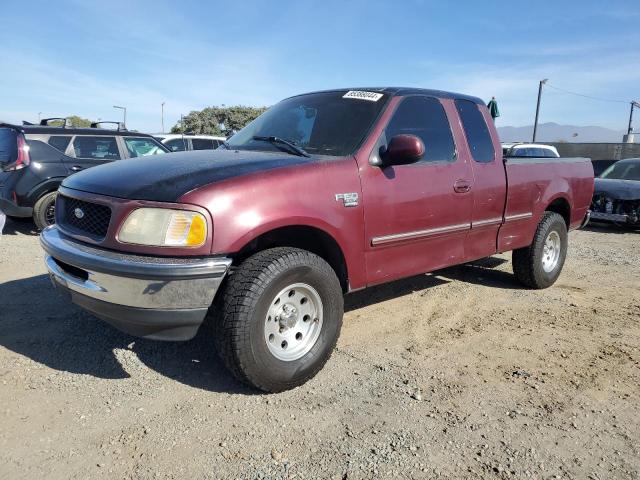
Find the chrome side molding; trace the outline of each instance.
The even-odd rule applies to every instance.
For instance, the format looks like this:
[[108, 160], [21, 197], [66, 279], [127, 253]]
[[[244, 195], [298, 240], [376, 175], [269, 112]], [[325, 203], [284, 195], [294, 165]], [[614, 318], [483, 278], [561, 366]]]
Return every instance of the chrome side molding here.
[[374, 246], [383, 245], [396, 242], [417, 239], [438, 235], [442, 235], [471, 229], [471, 223], [462, 223], [464, 224], [459, 224], [435, 228], [389, 235], [384, 236], [374, 237], [371, 240], [371, 245]]

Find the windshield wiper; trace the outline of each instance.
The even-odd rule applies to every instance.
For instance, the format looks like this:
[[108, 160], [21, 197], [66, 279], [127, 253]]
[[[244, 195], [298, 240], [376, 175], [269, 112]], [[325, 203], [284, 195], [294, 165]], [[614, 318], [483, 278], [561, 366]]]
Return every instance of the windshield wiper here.
[[252, 139], [259, 141], [265, 141], [275, 145], [282, 145], [287, 147], [291, 153], [299, 156], [310, 157], [310, 156], [305, 150], [291, 142], [276, 136], [253, 136]]

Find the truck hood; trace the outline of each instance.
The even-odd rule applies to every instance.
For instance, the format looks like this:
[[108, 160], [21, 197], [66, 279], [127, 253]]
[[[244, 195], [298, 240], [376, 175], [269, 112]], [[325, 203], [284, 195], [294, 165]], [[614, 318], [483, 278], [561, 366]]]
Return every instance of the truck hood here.
[[241, 176], [264, 171], [308, 163], [313, 160], [305, 157], [299, 157], [279, 152], [258, 152], [227, 150], [204, 150], [174, 153], [117, 161], [95, 167], [73, 175], [63, 181], [62, 186], [76, 190], [103, 195], [135, 200], [146, 200], [166, 202], [176, 202], [184, 194], [199, 187]]
[[640, 200], [640, 181], [629, 180], [611, 179], [595, 178], [594, 195], [604, 195], [609, 198], [616, 200]]

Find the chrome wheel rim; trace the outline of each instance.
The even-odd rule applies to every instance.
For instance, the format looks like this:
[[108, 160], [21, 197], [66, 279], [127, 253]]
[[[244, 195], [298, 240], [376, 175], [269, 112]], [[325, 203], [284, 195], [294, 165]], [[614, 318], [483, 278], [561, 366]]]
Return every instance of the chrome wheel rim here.
[[295, 283], [281, 290], [272, 300], [265, 319], [264, 328], [264, 339], [271, 354], [278, 359], [284, 361], [294, 361], [300, 359], [312, 349], [318, 339], [322, 328], [323, 318], [323, 310], [321, 298], [317, 291], [309, 285], [302, 283]]
[[544, 271], [548, 273], [552, 272], [556, 267], [559, 261], [561, 249], [561, 240], [559, 234], [555, 231], [553, 231], [548, 234], [543, 247], [542, 266]]

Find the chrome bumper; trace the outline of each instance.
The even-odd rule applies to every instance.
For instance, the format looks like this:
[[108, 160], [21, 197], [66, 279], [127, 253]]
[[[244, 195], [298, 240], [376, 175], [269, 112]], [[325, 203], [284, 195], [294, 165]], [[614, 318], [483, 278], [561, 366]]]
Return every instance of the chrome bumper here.
[[230, 259], [222, 257], [191, 258], [187, 257], [173, 258], [132, 255], [99, 249], [76, 241], [60, 233], [54, 226], [44, 230], [40, 237], [41, 244], [46, 253], [45, 262], [51, 279], [56, 288], [70, 295], [73, 302], [122, 330], [133, 335], [166, 340], [186, 340], [193, 337], [203, 321], [219, 287], [232, 263]]
[[591, 210], [588, 210], [582, 222], [578, 228], [581, 229], [587, 226], [591, 218], [592, 212]]

